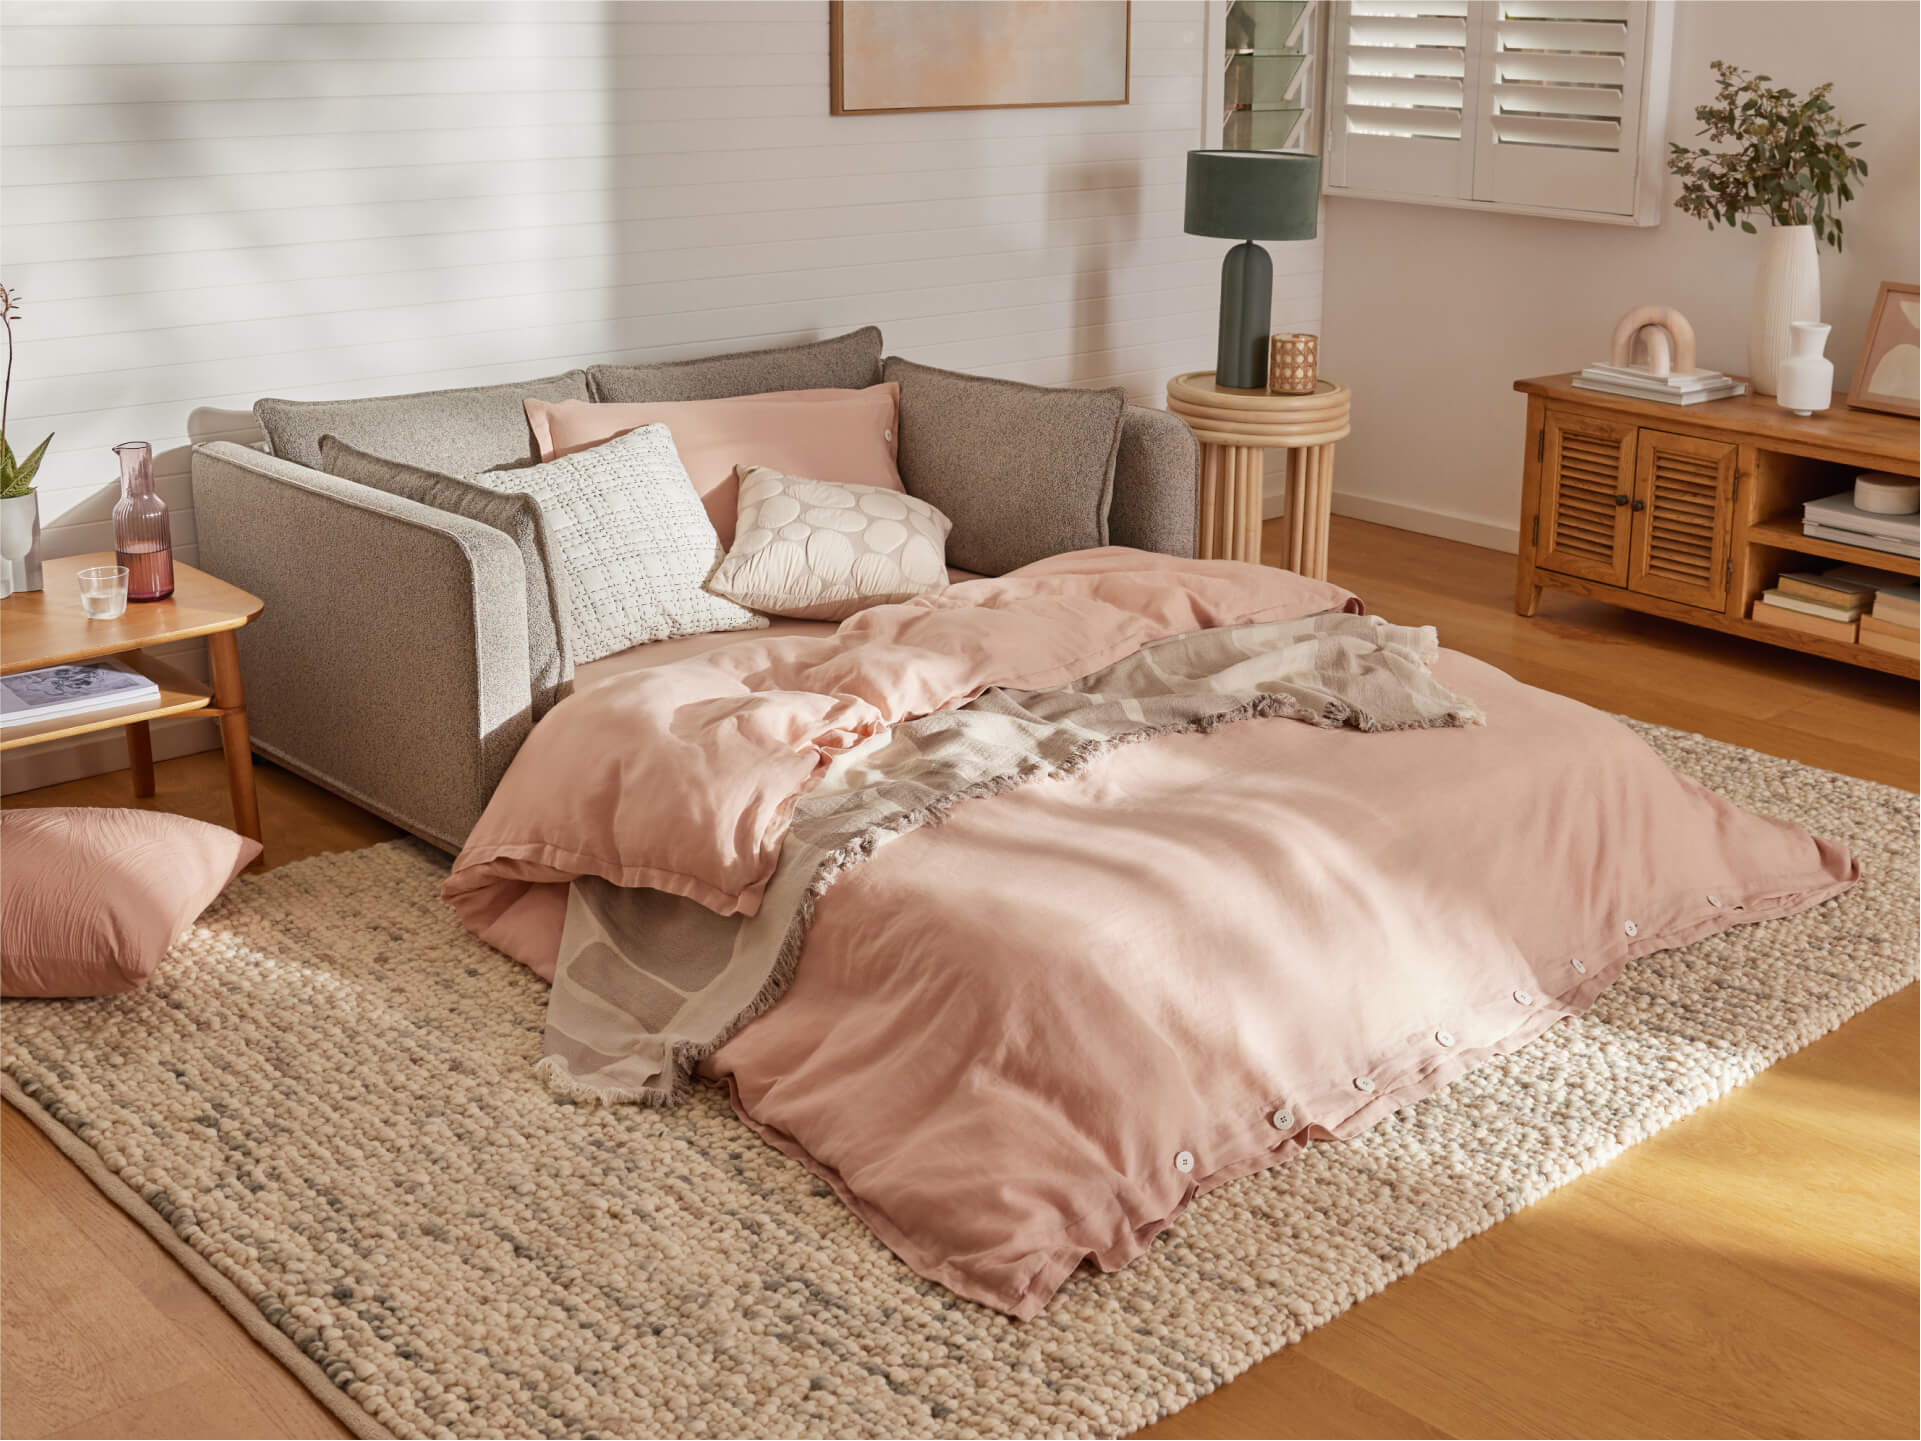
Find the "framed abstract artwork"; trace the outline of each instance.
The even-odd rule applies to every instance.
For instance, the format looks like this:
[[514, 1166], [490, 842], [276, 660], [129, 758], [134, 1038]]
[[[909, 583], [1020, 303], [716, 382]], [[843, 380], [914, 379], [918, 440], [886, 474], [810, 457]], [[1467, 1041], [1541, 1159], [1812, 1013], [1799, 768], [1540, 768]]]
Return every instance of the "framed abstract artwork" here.
[[1129, 100], [1130, 0], [830, 0], [830, 99], [834, 115], [868, 115], [944, 110], [1124, 104]]
[[1851, 408], [1881, 411], [1910, 417], [1921, 416], [1921, 286], [1882, 281], [1846, 401]]

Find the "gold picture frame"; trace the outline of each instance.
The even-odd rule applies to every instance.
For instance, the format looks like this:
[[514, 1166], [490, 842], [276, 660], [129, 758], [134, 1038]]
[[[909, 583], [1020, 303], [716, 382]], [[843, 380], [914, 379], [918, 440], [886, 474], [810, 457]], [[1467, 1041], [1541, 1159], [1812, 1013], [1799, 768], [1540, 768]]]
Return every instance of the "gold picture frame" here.
[[[830, 113], [837, 116], [901, 114], [943, 111], [1129, 104], [1131, 96], [1131, 0], [830, 0]], [[934, 103], [908, 103], [925, 97]]]
[[1850, 408], [1921, 418], [1921, 285], [1883, 281], [1880, 287], [1846, 401]]

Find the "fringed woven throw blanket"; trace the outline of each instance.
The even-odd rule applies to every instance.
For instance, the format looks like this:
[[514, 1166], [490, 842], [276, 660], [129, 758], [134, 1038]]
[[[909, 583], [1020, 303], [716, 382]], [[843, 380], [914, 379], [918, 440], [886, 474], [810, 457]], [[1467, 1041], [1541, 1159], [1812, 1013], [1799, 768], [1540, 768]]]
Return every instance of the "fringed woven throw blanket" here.
[[693, 1065], [779, 999], [798, 962], [816, 903], [839, 877], [889, 839], [939, 821], [954, 805], [1042, 778], [1071, 776], [1117, 745], [1264, 716], [1369, 732], [1482, 723], [1477, 706], [1434, 681], [1429, 669], [1438, 652], [1435, 629], [1394, 626], [1376, 617], [1331, 612], [1302, 618], [1201, 631], [1160, 641], [1073, 683], [1037, 692], [989, 688], [968, 705], [895, 726], [836, 757], [817, 785], [797, 801], [773, 877], [757, 915], [722, 917], [686, 898], [586, 877], [573, 881], [549, 1004], [542, 1072], [557, 1091], [577, 1098], [667, 1104], [679, 1097]]

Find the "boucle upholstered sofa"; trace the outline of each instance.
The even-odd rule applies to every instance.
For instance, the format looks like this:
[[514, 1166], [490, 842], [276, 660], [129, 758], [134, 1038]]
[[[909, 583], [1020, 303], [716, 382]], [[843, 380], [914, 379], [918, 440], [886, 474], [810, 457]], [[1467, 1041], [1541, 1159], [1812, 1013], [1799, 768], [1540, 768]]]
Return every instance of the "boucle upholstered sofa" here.
[[[458, 850], [538, 715], [529, 662], [527, 572], [515, 539], [488, 524], [327, 474], [320, 468], [319, 439], [326, 434], [389, 459], [460, 475], [529, 461], [532, 451], [521, 399], [683, 401], [798, 389], [863, 387], [881, 380], [881, 335], [872, 328], [812, 344], [649, 366], [593, 366], [522, 383], [325, 403], [264, 400], [254, 407], [270, 438], [269, 450], [220, 441], [195, 448], [192, 466], [200, 564], [264, 599], [264, 614], [240, 636], [254, 748], [261, 754], [444, 849]], [[1181, 555], [1194, 553], [1200, 453], [1185, 423], [1161, 410], [1125, 408], [1105, 523], [1108, 542]], [[1025, 489], [1020, 506], [1046, 505], [1045, 471], [1031, 469], [1004, 482]], [[914, 488], [903, 443], [903, 481]]]

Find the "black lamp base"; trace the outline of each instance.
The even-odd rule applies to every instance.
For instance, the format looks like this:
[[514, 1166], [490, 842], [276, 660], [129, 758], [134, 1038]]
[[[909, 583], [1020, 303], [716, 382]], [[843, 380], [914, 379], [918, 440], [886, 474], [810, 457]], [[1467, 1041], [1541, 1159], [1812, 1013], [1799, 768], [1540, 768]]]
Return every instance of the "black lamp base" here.
[[1222, 267], [1219, 337], [1215, 383], [1235, 389], [1265, 389], [1267, 377], [1271, 319], [1272, 263], [1267, 251], [1252, 241], [1245, 241], [1228, 251]]

